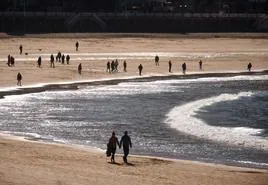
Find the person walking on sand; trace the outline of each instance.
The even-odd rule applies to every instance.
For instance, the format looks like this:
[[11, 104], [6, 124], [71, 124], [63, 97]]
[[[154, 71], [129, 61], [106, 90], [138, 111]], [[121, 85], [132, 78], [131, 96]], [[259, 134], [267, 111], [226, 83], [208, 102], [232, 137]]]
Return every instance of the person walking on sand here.
[[56, 62], [61, 62], [61, 52], [59, 51], [56, 57]]
[[78, 72], [81, 76], [82, 69], [82, 65], [81, 62], [78, 66]]
[[143, 69], [143, 67], [141, 63], [138, 67], [139, 73], [140, 77]]
[[247, 68], [248, 68], [249, 73], [250, 72], [252, 67], [252, 65], [253, 64], [249, 63]]
[[55, 68], [54, 58], [53, 54], [51, 54], [50, 59], [50, 67], [53, 68], [51, 67]]
[[61, 63], [64, 64], [65, 64], [65, 55], [63, 53], [61, 59], [62, 59]]
[[117, 146], [119, 146], [119, 142], [117, 137], [115, 136], [115, 132], [112, 132], [112, 136], [111, 136], [107, 145], [107, 149], [106, 153], [108, 157], [111, 156], [111, 163], [115, 163], [115, 155]]
[[11, 64], [11, 55], [9, 53], [8, 57], [8, 61], [7, 64], [10, 68]]
[[10, 62], [10, 66], [12, 67], [13, 66], [14, 68], [15, 64], [15, 58], [12, 56], [11, 55]]
[[199, 63], [199, 70], [202, 70], [202, 60], [200, 60]]
[[159, 56], [157, 54], [155, 57], [155, 62], [156, 66], [159, 66]]
[[111, 65], [111, 72], [114, 72], [115, 68], [115, 64], [114, 60], [112, 60]]
[[66, 57], [66, 61], [69, 66], [70, 57], [68, 54]]
[[123, 159], [126, 164], [128, 163], [127, 161], [127, 157], [129, 153], [129, 147], [132, 148], [131, 138], [128, 136], [128, 131], [125, 131], [124, 133], [124, 137], [123, 135], [120, 141], [119, 147], [120, 149], [123, 144], [123, 148], [124, 154]]
[[17, 76], [17, 85], [20, 86], [22, 85], [21, 80], [22, 82], [22, 77], [21, 73], [18, 73]]
[[107, 63], [106, 73], [107, 72], [109, 72], [110, 74], [111, 70], [111, 65], [109, 60]]
[[20, 54], [21, 55], [23, 50], [23, 46], [21, 45], [19, 46]]
[[186, 74], [186, 63], [184, 63], [183, 62], [182, 67], [183, 74]]
[[172, 65], [172, 63], [170, 59], [168, 63], [169, 65], [169, 73], [171, 73]]
[[126, 71], [127, 67], [127, 64], [125, 60], [124, 60], [123, 64], [124, 72], [127, 72], [127, 69]]
[[78, 51], [79, 46], [79, 42], [77, 41], [75, 45], [76, 47], [76, 51]]
[[41, 56], [39, 56], [37, 62], [39, 68], [41, 68], [41, 65], [42, 61]]
[[117, 59], [116, 59], [114, 64], [114, 68], [117, 73], [118, 71], [118, 67], [119, 63]]

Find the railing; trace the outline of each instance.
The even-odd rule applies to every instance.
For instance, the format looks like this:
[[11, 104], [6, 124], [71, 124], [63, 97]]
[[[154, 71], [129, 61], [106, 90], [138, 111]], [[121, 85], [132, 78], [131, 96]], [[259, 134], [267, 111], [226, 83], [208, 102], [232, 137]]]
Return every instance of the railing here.
[[[101, 12], [95, 13], [87, 12], [83, 12], [82, 11], [81, 16], [88, 17], [96, 15], [99, 17], [129, 17], [177, 17], [198, 18], [268, 18], [268, 14], [251, 14], [245, 13], [247, 14], [239, 13], [152, 13], [132, 12], [112, 13]], [[19, 16], [24, 17], [22, 16], [29, 17], [35, 16], [42, 17], [68, 17], [76, 15], [76, 13], [72, 12], [0, 12], [1, 17], [2, 16]]]

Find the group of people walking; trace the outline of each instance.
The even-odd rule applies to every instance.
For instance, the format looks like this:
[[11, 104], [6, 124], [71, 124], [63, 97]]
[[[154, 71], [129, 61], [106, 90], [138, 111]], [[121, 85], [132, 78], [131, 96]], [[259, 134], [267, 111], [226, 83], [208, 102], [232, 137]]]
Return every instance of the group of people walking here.
[[[108, 73], [114, 72], [118, 72], [118, 69], [119, 63], [117, 59], [115, 60], [110, 61], [112, 62], [108, 61], [107, 63], [106, 72], [110, 72]], [[126, 71], [126, 61], [124, 61], [124, 71]]]
[[14, 67], [15, 65], [15, 57], [14, 57], [9, 54], [8, 57], [7, 65], [10, 67]]
[[106, 153], [107, 157], [110, 157], [111, 155], [111, 163], [115, 163], [115, 155], [117, 147], [118, 146], [119, 148], [123, 147], [123, 153], [124, 151], [123, 159], [124, 163], [128, 164], [127, 158], [129, 154], [129, 149], [132, 148], [132, 144], [131, 139], [128, 134], [128, 131], [125, 131], [123, 136], [121, 138], [120, 143], [119, 141], [115, 134], [115, 132], [112, 132], [112, 136], [111, 136], [107, 145], [107, 149]]
[[[118, 72], [118, 69], [119, 63], [117, 59], [116, 60], [108, 61], [106, 65], [106, 72], [110, 72], [108, 73], [114, 72]], [[125, 59], [123, 62], [123, 71], [126, 72], [127, 72], [127, 63]], [[139, 75], [141, 76], [143, 68], [142, 64], [141, 63], [138, 67]]]

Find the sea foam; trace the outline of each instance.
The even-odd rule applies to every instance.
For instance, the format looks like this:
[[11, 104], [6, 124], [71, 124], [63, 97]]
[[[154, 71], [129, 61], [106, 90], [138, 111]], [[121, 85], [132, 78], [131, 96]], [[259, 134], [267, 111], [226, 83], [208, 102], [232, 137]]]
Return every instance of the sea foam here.
[[218, 142], [226, 143], [232, 145], [236, 145], [261, 149], [268, 150], [268, 140], [257, 135], [264, 131], [261, 129], [255, 129], [243, 127], [237, 127], [231, 128], [216, 126], [211, 126], [207, 124], [201, 120], [195, 117], [197, 111], [199, 111], [202, 107], [212, 105], [212, 104], [224, 101], [232, 101], [241, 98], [241, 97], [252, 96], [252, 93], [248, 92], [242, 92], [237, 94], [222, 94], [218, 96], [208, 98], [199, 100], [182, 105], [174, 108], [167, 114], [167, 119], [164, 121], [168, 124], [173, 128], [178, 130], [178, 131], [202, 138]]

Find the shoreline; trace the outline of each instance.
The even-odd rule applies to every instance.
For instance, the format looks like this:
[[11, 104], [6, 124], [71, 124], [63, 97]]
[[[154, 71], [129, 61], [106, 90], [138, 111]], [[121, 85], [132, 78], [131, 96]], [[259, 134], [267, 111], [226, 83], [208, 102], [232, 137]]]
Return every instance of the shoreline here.
[[[146, 76], [134, 76], [122, 77], [106, 79], [100, 79], [80, 81], [74, 81], [58, 83], [48, 83], [40, 85], [30, 85], [26, 87], [23, 87], [1, 91], [0, 89], [0, 100], [7, 96], [29, 94], [34, 93], [38, 93], [46, 91], [55, 91], [74, 90], [78, 90], [80, 85], [89, 85], [93, 86], [104, 85], [115, 85], [119, 83], [126, 82], [151, 81], [161, 80], [178, 79], [192, 79], [214, 77], [233, 77], [238, 76], [261, 75], [268, 75], [268, 70], [259, 70], [261, 71], [245, 72], [228, 72], [194, 73], [185, 75], [177, 74], [166, 75]], [[254, 169], [262, 169], [267, 170], [267, 168], [260, 166], [259, 168], [257, 164], [250, 166], [245, 165], [241, 163], [241, 165], [237, 165], [231, 162], [229, 163], [214, 163], [211, 161], [203, 161], [201, 160], [197, 161], [189, 159], [184, 159], [168, 158], [156, 156], [151, 156], [137, 155], [141, 157], [157, 158], [161, 158], [165, 160], [178, 160], [187, 161], [198, 162], [206, 164], [219, 165], [236, 167]], [[6, 134], [0, 131], [0, 139], [4, 135], [16, 138], [23, 138], [24, 141], [36, 142], [46, 144], [51, 144], [68, 146], [74, 148], [80, 148], [84, 149], [89, 148], [93, 149], [93, 147], [88, 146], [84, 146], [84, 145], [80, 147], [77, 145], [61, 143], [56, 141], [44, 140], [33, 137], [26, 138], [22, 136], [18, 136], [10, 134]], [[97, 148], [94, 149], [99, 150], [103, 149]]]
[[[50, 146], [69, 148], [73, 150], [78, 150], [96, 154], [102, 155], [106, 158], [105, 150], [99, 149], [101, 148], [96, 148], [89, 146], [80, 145], [72, 144], [59, 143], [53, 142], [48, 142], [37, 140], [26, 138], [22, 136], [11, 135], [3, 133], [0, 132], [0, 142], [2, 140], [1, 139], [8, 140], [12, 140], [20, 142], [26, 142], [44, 145], [52, 145]], [[260, 168], [248, 167], [231, 165], [219, 163], [207, 162], [194, 160], [180, 159], [164, 157], [149, 155], [130, 154], [129, 157], [132, 158], [138, 158], [153, 159], [166, 161], [171, 162], [180, 162], [190, 164], [196, 164], [214, 167], [216, 166], [221, 167], [233, 168], [242, 169], [250, 171], [251, 170], [255, 171], [266, 172], [268, 173], [268, 169], [266, 168]], [[123, 155], [124, 154], [118, 153], [117, 152], [115, 157], [122, 157]]]
[[129, 185], [148, 184], [166, 184], [175, 185], [190, 184], [194, 185], [197, 181], [199, 185], [213, 185], [217, 184], [222, 185], [226, 184], [231, 185], [266, 185], [268, 177], [268, 170], [264, 169], [250, 168], [240, 167], [186, 160], [172, 159], [158, 157], [129, 155], [129, 160], [130, 164], [126, 165], [121, 162], [121, 155], [116, 154], [116, 163], [112, 164], [108, 162], [105, 153], [99, 153], [95, 151], [68, 145], [46, 143], [26, 140], [11, 136], [5, 136], [0, 134], [0, 146], [4, 146], [0, 154], [1, 158], [0, 175], [0, 184], [15, 184], [13, 185], [26, 184], [32, 185], [39, 184], [47, 185], [70, 184], [123, 184], [127, 180]]
[[263, 70], [247, 72], [242, 71], [240, 72], [217, 72], [195, 73], [191, 73], [184, 75], [180, 74], [158, 75], [131, 76], [123, 76], [116, 78], [100, 79], [90, 80], [76, 81], [72, 81], [53, 83], [48, 83], [34, 84], [25, 86], [15, 87], [4, 87], [3, 86], [4, 90], [0, 90], [0, 100], [6, 96], [14, 95], [18, 95], [41, 92], [49, 90], [51, 91], [56, 90], [56, 91], [65, 90], [77, 90], [79, 85], [114, 85], [123, 82], [145, 81], [143, 80], [152, 81], [158, 80], [179, 79], [193, 79], [209, 77], [232, 77], [240, 75], [268, 75], [268, 70], [265, 69]]

